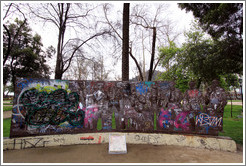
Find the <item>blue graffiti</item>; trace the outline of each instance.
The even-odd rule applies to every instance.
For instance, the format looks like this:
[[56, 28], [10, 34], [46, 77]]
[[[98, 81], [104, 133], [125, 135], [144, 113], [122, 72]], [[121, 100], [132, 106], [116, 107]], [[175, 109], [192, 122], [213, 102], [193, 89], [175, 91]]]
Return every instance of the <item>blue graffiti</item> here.
[[31, 79], [22, 79], [21, 82], [18, 83], [17, 86], [18, 87], [22, 88], [21, 89], [21, 90], [25, 88], [31, 83], [34, 81]]
[[147, 87], [145, 89], [144, 84], [140, 83], [139, 83], [137, 87], [136, 85], [136, 91], [140, 93], [140, 95], [145, 94], [147, 91], [148, 90]]
[[153, 82], [145, 82], [146, 85], [150, 88], [152, 84], [155, 85], [155, 83]]
[[164, 90], [169, 88], [169, 82], [163, 82], [165, 83], [161, 83], [159, 84], [160, 88]]
[[105, 126], [101, 128], [104, 128], [102, 129], [109, 130], [113, 128], [110, 126]]

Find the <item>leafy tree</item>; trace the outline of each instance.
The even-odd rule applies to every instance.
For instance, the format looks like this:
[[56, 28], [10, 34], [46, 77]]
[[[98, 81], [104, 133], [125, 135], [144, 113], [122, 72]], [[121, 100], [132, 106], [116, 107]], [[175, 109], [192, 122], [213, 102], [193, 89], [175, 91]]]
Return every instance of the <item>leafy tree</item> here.
[[4, 85], [3, 90], [4, 93], [2, 94], [5, 96], [3, 96], [5, 99], [6, 95], [7, 97], [10, 92], [14, 92], [14, 87], [11, 83], [10, 85]]
[[[4, 84], [5, 86], [8, 81], [11, 81], [14, 86], [17, 78], [15, 77], [31, 77], [40, 78], [42, 77], [49, 78], [49, 67], [46, 63], [46, 56], [48, 55], [42, 49], [43, 44], [41, 42], [41, 38], [38, 34], [32, 35], [32, 31], [29, 26], [26, 20], [23, 21], [16, 19], [14, 23], [4, 24], [5, 28], [3, 32], [3, 57], [6, 58], [6, 62], [3, 68]], [[11, 46], [11, 50], [9, 50], [9, 46]]]
[[187, 11], [192, 11], [194, 16], [199, 20], [200, 25], [207, 33], [211, 35], [215, 42], [217, 49], [218, 58], [221, 62], [222, 66], [226, 72], [232, 72], [242, 74], [243, 68], [243, 3], [183, 3], [179, 4], [180, 9], [184, 9]]
[[222, 74], [226, 74], [223, 67], [220, 67], [223, 65], [219, 58], [219, 54], [217, 52], [217, 48], [215, 42], [210, 38], [205, 36], [205, 34], [195, 22], [191, 30], [185, 34], [186, 36], [186, 41], [181, 48], [177, 48], [174, 43], [170, 43], [170, 47], [164, 47], [160, 49], [160, 56], [163, 57], [161, 62], [162, 66], [166, 68], [166, 71], [162, 74], [161, 79], [166, 80], [172, 80], [176, 81], [176, 87], [179, 87], [182, 91], [186, 89], [189, 81], [192, 80], [197, 80], [197, 88], [200, 88], [200, 85], [203, 84], [206, 86], [210, 84], [212, 80], [220, 78]]
[[161, 74], [158, 79], [160, 80], [164, 80], [175, 81], [176, 83], [176, 88], [178, 88], [183, 92], [185, 92], [189, 87], [188, 85], [189, 81], [193, 79], [192, 73], [188, 73], [190, 72], [181, 66], [183, 65], [177, 63], [178, 55], [182, 50], [182, 48], [178, 48], [174, 42], [170, 41], [170, 42], [169, 46], [159, 48], [159, 55], [160, 65], [166, 69], [166, 71]]

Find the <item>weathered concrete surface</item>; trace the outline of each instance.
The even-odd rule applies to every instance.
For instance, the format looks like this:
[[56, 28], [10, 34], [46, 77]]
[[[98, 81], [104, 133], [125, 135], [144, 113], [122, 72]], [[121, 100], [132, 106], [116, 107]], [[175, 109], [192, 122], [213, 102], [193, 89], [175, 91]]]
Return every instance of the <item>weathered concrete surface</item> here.
[[[191, 135], [186, 135], [164, 134], [160, 134], [138, 133], [126, 133], [126, 140], [127, 144], [142, 144], [165, 145], [169, 145], [182, 146], [196, 148], [215, 150], [234, 152], [238, 151], [237, 150], [236, 144], [233, 140], [228, 137], [219, 137]], [[109, 142], [109, 133], [87, 133], [85, 134], [78, 134], [56, 135], [41, 136], [31, 137], [25, 137], [9, 139], [4, 139], [3, 144], [3, 150], [22, 149], [42, 147], [58, 146], [63, 145], [67, 145], [90, 144], [100, 144]], [[110, 134], [124, 134], [119, 132], [112, 133]]]
[[[6, 163], [97, 163], [95, 164], [102, 163], [182, 163], [232, 163], [243, 164], [243, 160], [244, 156], [242, 151], [238, 150], [239, 151], [235, 153], [215, 150], [204, 149], [190, 148], [191, 147], [174, 146], [158, 145], [158, 146], [147, 144], [141, 144], [135, 145], [131, 144], [127, 144], [127, 154], [123, 154], [117, 155], [108, 153], [108, 144], [96, 144], [92, 145], [78, 145], [56, 146], [44, 148], [29, 149], [17, 150], [13, 150], [3, 151], [3, 162]], [[235, 164], [229, 164], [232, 165], [237, 165]]]

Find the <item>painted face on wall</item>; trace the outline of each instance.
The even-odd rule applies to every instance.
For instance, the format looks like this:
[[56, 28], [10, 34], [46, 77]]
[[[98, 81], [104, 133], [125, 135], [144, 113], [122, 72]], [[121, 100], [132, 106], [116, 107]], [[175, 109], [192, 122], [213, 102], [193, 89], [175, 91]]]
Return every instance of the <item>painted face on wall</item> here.
[[135, 110], [140, 113], [143, 111], [144, 107], [142, 103], [140, 103], [137, 99], [135, 102]]
[[114, 88], [112, 87], [111, 86], [108, 90], [108, 96], [110, 100], [113, 100], [115, 98], [114, 95]]

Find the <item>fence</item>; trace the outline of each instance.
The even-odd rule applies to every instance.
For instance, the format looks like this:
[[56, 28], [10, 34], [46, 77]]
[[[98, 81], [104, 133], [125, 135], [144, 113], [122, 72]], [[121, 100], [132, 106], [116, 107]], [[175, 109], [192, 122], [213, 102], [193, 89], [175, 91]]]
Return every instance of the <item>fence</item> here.
[[[225, 105], [218, 100], [213, 98], [210, 102], [205, 102], [202, 93], [195, 89], [190, 89], [184, 94], [174, 87], [173, 82], [164, 81], [158, 82], [139, 82], [101, 81], [84, 81], [62, 80], [34, 79], [22, 79], [18, 78], [16, 85], [15, 95], [12, 118], [10, 137], [32, 136], [37, 135], [85, 133], [96, 132], [113, 132], [117, 131], [124, 132], [171, 133], [205, 134], [212, 135], [217, 135], [218, 131], [222, 130], [223, 122], [223, 109]], [[210, 96], [214, 96], [211, 91]]]

